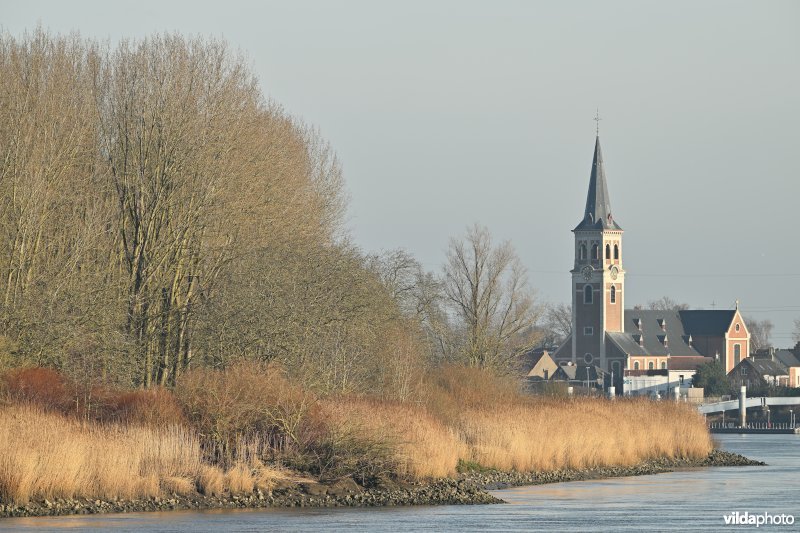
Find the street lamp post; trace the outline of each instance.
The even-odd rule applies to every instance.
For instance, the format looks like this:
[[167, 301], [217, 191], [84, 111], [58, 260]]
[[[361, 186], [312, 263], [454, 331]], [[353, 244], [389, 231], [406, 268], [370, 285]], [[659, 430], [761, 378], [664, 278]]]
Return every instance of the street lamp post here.
[[790, 425], [793, 430], [794, 427], [794, 417], [793, 410], [791, 409], [789, 409], [790, 417]]

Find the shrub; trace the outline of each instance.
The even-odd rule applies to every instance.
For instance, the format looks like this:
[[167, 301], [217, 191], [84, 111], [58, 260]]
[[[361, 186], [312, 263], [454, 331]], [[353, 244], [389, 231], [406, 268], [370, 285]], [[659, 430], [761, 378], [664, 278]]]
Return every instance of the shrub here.
[[260, 450], [270, 452], [294, 453], [302, 450], [321, 435], [323, 425], [316, 398], [302, 388], [289, 382], [279, 366], [247, 362], [239, 362], [224, 370], [196, 369], [185, 374], [176, 385], [176, 393], [191, 422], [205, 439], [211, 455], [225, 467], [234, 463], [244, 443], [253, 441], [241, 437], [250, 435], [266, 444]]
[[113, 421], [139, 425], [146, 425], [156, 427], [170, 425], [183, 425], [187, 422], [182, 408], [174, 395], [170, 391], [158, 386], [152, 389], [129, 391], [113, 394], [109, 393], [105, 401], [106, 405], [101, 414], [100, 418], [105, 421]]
[[66, 412], [74, 408], [75, 402], [71, 385], [60, 373], [50, 368], [33, 367], [8, 370], [3, 377], [5, 393], [12, 402], [33, 404], [47, 411]]

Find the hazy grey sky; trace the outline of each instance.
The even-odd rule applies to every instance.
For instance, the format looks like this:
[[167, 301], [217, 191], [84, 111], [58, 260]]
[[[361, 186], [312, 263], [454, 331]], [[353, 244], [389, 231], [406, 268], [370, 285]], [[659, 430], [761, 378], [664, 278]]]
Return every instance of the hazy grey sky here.
[[774, 343], [789, 346], [792, 320], [800, 315], [800, 1], [465, 2], [327, 2], [19, 1], [0, 0], [0, 26], [15, 35], [38, 24], [57, 33], [78, 30], [83, 36], [113, 40], [165, 31], [221, 36], [247, 54], [266, 94], [321, 130], [341, 156], [351, 196], [350, 225], [357, 243], [366, 251], [404, 247], [431, 269], [439, 269], [449, 237], [476, 221], [488, 226], [496, 238], [512, 240], [542, 301], [568, 302], [573, 228], [582, 216], [594, 142], [594, 112], [600, 107], [601, 137], [613, 211], [623, 228], [629, 305], [666, 295], [697, 307], [731, 307], [738, 297], [744, 314], [775, 322]]

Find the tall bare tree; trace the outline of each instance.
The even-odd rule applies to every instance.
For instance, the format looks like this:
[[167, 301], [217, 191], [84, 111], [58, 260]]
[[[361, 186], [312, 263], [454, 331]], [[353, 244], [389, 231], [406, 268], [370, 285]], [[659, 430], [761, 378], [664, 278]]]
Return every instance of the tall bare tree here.
[[495, 246], [487, 228], [477, 225], [468, 228], [464, 239], [451, 239], [444, 268], [444, 288], [451, 310], [458, 338], [454, 355], [473, 366], [502, 369], [508, 369], [527, 346], [524, 335], [535, 323], [541, 310], [535, 305], [528, 284], [526, 272], [509, 241]]
[[689, 309], [689, 305], [685, 303], [680, 303], [673, 299], [667, 296], [664, 296], [659, 299], [648, 301], [647, 305], [647, 309], [653, 310], [672, 311], [680, 311]]
[[760, 321], [751, 317], [745, 317], [745, 323], [751, 336], [750, 343], [750, 347], [751, 351], [754, 351], [768, 348], [772, 346], [770, 338], [774, 325], [770, 320], [766, 319]]
[[544, 315], [544, 337], [547, 343], [557, 345], [563, 343], [569, 336], [572, 332], [572, 311], [569, 305], [561, 303], [548, 306]]

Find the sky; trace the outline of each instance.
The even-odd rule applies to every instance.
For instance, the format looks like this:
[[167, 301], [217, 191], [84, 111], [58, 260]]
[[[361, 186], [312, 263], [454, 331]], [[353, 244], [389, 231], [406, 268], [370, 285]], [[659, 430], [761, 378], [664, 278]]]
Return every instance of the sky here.
[[348, 225], [355, 242], [367, 253], [403, 247], [434, 272], [441, 268], [449, 238], [461, 236], [473, 222], [487, 226], [496, 239], [512, 241], [541, 303], [569, 302], [574, 228], [583, 215], [595, 136], [594, 115], [599, 108], [601, 140], [614, 219], [625, 229], [623, 241], [628, 306], [667, 296], [696, 308], [732, 308], [737, 299], [744, 315], [774, 322], [773, 343], [790, 347], [793, 321], [800, 313], [800, 1], [495, 1], [319, 1], [131, 2], [0, 0], [0, 28], [14, 36], [36, 27], [114, 42], [164, 31], [223, 38], [246, 55], [266, 95], [322, 132], [342, 160], [350, 198]]

